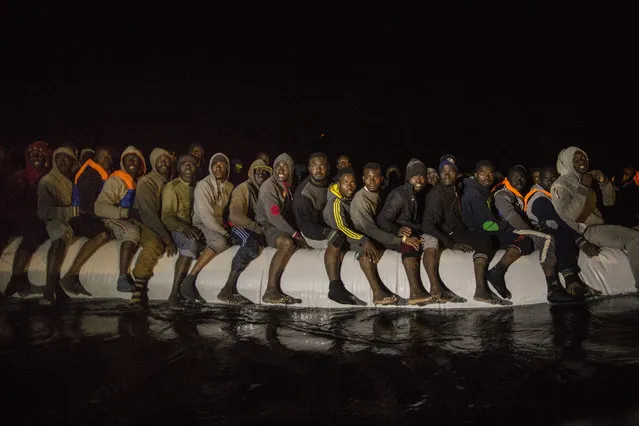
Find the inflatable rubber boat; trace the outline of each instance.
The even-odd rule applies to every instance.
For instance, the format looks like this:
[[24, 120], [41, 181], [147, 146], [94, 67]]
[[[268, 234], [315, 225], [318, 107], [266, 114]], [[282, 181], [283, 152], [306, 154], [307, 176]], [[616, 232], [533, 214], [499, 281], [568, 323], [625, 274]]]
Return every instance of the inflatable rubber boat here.
[[[323, 262], [324, 250], [297, 250], [291, 259], [282, 276], [282, 289], [293, 297], [302, 298], [301, 307], [345, 308], [327, 298], [328, 281]], [[622, 250], [604, 248], [599, 256], [589, 258], [581, 252], [579, 260], [582, 279], [592, 287], [602, 291], [604, 296], [636, 293], [635, 283], [625, 254]], [[468, 300], [464, 304], [434, 304], [423, 307], [400, 306], [400, 309], [489, 308], [496, 306], [472, 300], [475, 287], [473, 269], [472, 254], [445, 250], [441, 256], [440, 274], [447, 287]], [[80, 280], [93, 297], [130, 299], [130, 293], [119, 293], [116, 288], [120, 242], [111, 241], [96, 252], [81, 269]], [[517, 259], [506, 274], [506, 282], [513, 296], [512, 301], [514, 305], [524, 305], [546, 303], [546, 284], [538, 259], [538, 252]], [[238, 248], [234, 246], [219, 255], [203, 269], [198, 280], [198, 290], [209, 303], [218, 303], [216, 295], [226, 281], [230, 268], [231, 261]], [[267, 247], [257, 259], [252, 262], [239, 278], [238, 290], [255, 303], [261, 303], [261, 297], [266, 287], [270, 262], [275, 250]], [[386, 250], [378, 266], [380, 276], [389, 289], [402, 297], [409, 297], [409, 286], [399, 253]], [[354, 252], [348, 252], [345, 257], [342, 268], [342, 279], [349, 290], [372, 307], [372, 295], [369, 285], [356, 260]], [[170, 258], [165, 255], [159, 262], [149, 283], [149, 299], [154, 300], [166, 300], [171, 290], [176, 256]], [[44, 285], [46, 259], [50, 240], [38, 248], [31, 261], [28, 270], [29, 279], [33, 284]], [[0, 258], [0, 290], [4, 290], [10, 278], [14, 253], [20, 241], [19, 237], [11, 242]], [[62, 275], [66, 272], [86, 238], [78, 238], [69, 246], [62, 270]], [[430, 284], [422, 265], [422, 278], [427, 289]], [[500, 251], [491, 262], [491, 266], [495, 264], [504, 252]]]

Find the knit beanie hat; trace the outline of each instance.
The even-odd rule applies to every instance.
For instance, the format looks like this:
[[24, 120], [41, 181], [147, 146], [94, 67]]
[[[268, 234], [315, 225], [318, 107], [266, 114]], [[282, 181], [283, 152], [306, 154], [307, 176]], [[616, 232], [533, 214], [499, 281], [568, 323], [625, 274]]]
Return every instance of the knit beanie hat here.
[[406, 168], [406, 181], [410, 180], [412, 177], [420, 175], [426, 177], [426, 165], [420, 160], [415, 158], [411, 158]]
[[437, 170], [441, 171], [443, 166], [446, 164], [448, 164], [452, 166], [458, 171], [459, 171], [459, 169], [456, 163], [457, 163], [456, 156], [452, 154], [447, 154], [440, 157], [440, 163]]

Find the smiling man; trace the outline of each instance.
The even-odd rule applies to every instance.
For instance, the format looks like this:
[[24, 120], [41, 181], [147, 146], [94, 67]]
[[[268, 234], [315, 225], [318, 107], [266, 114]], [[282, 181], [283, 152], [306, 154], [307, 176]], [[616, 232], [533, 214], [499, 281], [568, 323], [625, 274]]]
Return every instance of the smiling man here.
[[122, 242], [120, 247], [119, 274], [117, 281], [117, 290], [123, 292], [133, 292], [134, 288], [133, 280], [129, 273], [129, 270], [140, 240], [140, 227], [141, 219], [138, 211], [133, 208], [136, 189], [136, 181], [146, 173], [146, 164], [142, 153], [135, 146], [129, 146], [121, 153], [120, 170], [115, 171], [104, 183], [103, 187], [94, 204], [95, 215], [103, 218], [106, 226], [109, 230], [112, 238]]

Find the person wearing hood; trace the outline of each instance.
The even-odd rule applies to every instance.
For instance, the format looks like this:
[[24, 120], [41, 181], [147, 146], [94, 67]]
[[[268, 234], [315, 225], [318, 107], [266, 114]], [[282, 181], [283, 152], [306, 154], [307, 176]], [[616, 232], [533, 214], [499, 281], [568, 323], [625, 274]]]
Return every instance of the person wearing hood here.
[[[509, 224], [512, 231], [517, 234], [528, 236], [533, 242], [535, 250], [539, 251], [540, 262], [547, 284], [547, 300], [551, 303], [562, 303], [573, 302], [584, 297], [586, 289], [573, 271], [560, 271], [566, 278], [566, 286], [574, 291], [571, 295], [561, 286], [557, 270], [557, 257], [556, 240], [553, 235], [533, 229], [531, 224], [525, 212], [524, 194], [527, 187], [527, 170], [522, 166], [518, 165], [509, 169], [507, 176], [503, 181], [501, 188], [494, 192], [494, 202], [499, 215]], [[499, 273], [490, 275], [491, 283], [500, 287], [505, 287], [502, 268]]]
[[600, 170], [589, 170], [589, 160], [586, 152], [576, 147], [572, 146], [562, 150], [558, 155], [557, 164], [557, 169], [560, 175], [551, 186], [551, 196], [553, 205], [560, 218], [589, 242], [598, 247], [606, 247], [626, 250], [636, 287], [639, 288], [639, 231], [635, 228], [606, 224], [597, 206], [597, 197], [593, 186], [597, 185], [601, 192], [604, 206], [612, 206], [615, 202], [615, 191], [612, 184]]
[[60, 285], [60, 272], [70, 239], [73, 237], [73, 230], [69, 223], [70, 219], [79, 214], [79, 208], [72, 205], [73, 170], [77, 169], [79, 165], [74, 151], [68, 147], [61, 147], [53, 152], [53, 166], [51, 171], [42, 177], [38, 184], [37, 194], [38, 198], [38, 215], [45, 223], [48, 236], [51, 241], [51, 245], [48, 251], [46, 266], [46, 281], [43, 296], [39, 303], [49, 306], [55, 303], [60, 304], [70, 300]]
[[474, 300], [495, 305], [511, 305], [510, 301], [502, 299], [489, 288], [486, 278], [487, 264], [494, 254], [491, 241], [489, 236], [478, 232], [472, 232], [463, 224], [458, 182], [459, 172], [456, 157], [450, 153], [441, 157], [439, 166], [440, 180], [429, 192], [426, 197], [426, 207], [424, 211], [422, 226], [423, 233], [422, 242], [424, 250], [423, 263], [431, 285], [430, 293], [442, 302], [462, 303], [467, 300], [455, 294], [444, 284], [439, 274], [441, 251], [440, 247], [468, 253], [473, 252], [473, 263], [476, 286]]
[[134, 208], [134, 204], [137, 180], [146, 173], [146, 163], [141, 152], [135, 146], [129, 146], [121, 153], [120, 164], [120, 170], [114, 171], [105, 182], [94, 204], [94, 211], [96, 216], [103, 218], [105, 224], [114, 239], [121, 241], [119, 264], [119, 275], [117, 281], [117, 290], [123, 292], [134, 292], [133, 280], [129, 273], [132, 261], [137, 251], [140, 238], [140, 228], [141, 218], [138, 210]]
[[39, 287], [31, 284], [28, 279], [27, 270], [30, 261], [37, 248], [48, 239], [45, 225], [38, 215], [37, 192], [37, 185], [41, 178], [48, 170], [50, 159], [48, 144], [42, 140], [29, 145], [25, 152], [25, 160], [26, 168], [15, 173], [7, 180], [4, 195], [4, 203], [11, 207], [3, 210], [3, 220], [5, 227], [5, 234], [1, 242], [6, 243], [13, 235], [22, 235], [22, 240], [16, 250], [13, 261], [12, 275], [5, 290], [5, 296], [9, 297], [18, 292], [25, 294], [31, 291], [41, 292]]
[[[357, 187], [355, 173], [350, 167], [344, 167], [338, 171], [337, 177], [338, 181], [329, 187], [326, 205], [323, 212], [324, 221], [333, 229], [339, 232], [330, 237], [329, 243], [344, 251], [352, 250], [356, 252], [356, 257], [362, 270], [368, 281], [373, 294], [373, 304], [378, 305], [397, 305], [401, 299], [391, 291], [387, 287], [382, 281], [378, 272], [377, 264], [383, 255], [384, 249], [377, 246], [375, 241], [360, 232], [354, 225], [351, 214], [351, 203]], [[352, 301], [351, 304], [361, 305], [366, 304], [344, 288], [340, 291], [347, 294]], [[341, 284], [341, 277], [335, 277]]]
[[202, 230], [192, 224], [195, 179], [197, 170], [197, 159], [191, 155], [185, 154], [180, 157], [177, 162], [177, 169], [180, 175], [165, 185], [162, 193], [161, 208], [161, 219], [164, 226], [170, 233], [171, 238], [179, 250], [179, 255], [175, 265], [174, 278], [171, 292], [168, 299], [169, 307], [176, 310], [184, 310], [184, 299], [181, 294], [181, 285], [188, 273], [193, 260], [198, 258], [204, 247]]
[[173, 167], [171, 153], [161, 148], [154, 148], [150, 155], [152, 171], [140, 178], [137, 184], [136, 193], [133, 208], [138, 211], [142, 222], [139, 245], [142, 249], [131, 272], [134, 279], [134, 290], [129, 304], [133, 307], [144, 307], [148, 306], [147, 285], [153, 275], [153, 271], [159, 260], [165, 252], [169, 258], [177, 254], [177, 248], [161, 219], [161, 205], [163, 189], [171, 177]]
[[96, 154], [95, 150], [90, 148], [85, 148], [80, 151], [80, 164], [85, 164], [87, 160], [94, 159]]
[[241, 305], [254, 303], [237, 291], [237, 283], [240, 275], [246, 268], [250, 262], [259, 256], [264, 238], [262, 229], [255, 220], [255, 214], [260, 186], [272, 175], [272, 169], [260, 159], [256, 159], [250, 166], [248, 172], [248, 179], [239, 185], [232, 191], [229, 204], [229, 216], [228, 221], [231, 228], [232, 239], [240, 247], [233, 258], [231, 264], [231, 270], [225, 284], [217, 296], [218, 300], [231, 304]]
[[199, 256], [195, 264], [186, 276], [180, 286], [180, 293], [187, 303], [191, 304], [196, 302], [207, 303], [197, 290], [196, 283], [197, 277], [203, 268], [220, 253], [230, 247], [229, 240], [230, 235], [225, 227], [224, 213], [229, 201], [233, 186], [228, 180], [230, 173], [230, 162], [228, 157], [221, 153], [216, 153], [211, 158], [209, 164], [209, 176], [198, 182], [194, 191], [193, 218], [193, 225], [200, 230], [206, 241], [206, 247]]
[[558, 215], [552, 203], [552, 197], [550, 190], [552, 185], [559, 175], [555, 166], [547, 166], [539, 170], [540, 174], [538, 183], [533, 186], [524, 199], [524, 209], [535, 230], [553, 235], [556, 241], [557, 253], [557, 268], [564, 278], [567, 292], [572, 295], [597, 296], [602, 292], [591, 288], [584, 283], [579, 276], [580, 269], [578, 265], [578, 258], [580, 249], [589, 257], [593, 257], [599, 254], [599, 249], [585, 239], [565, 223]]
[[286, 266], [297, 249], [302, 248], [308, 248], [308, 244], [297, 227], [292, 209], [293, 195], [293, 182], [294, 161], [290, 155], [284, 153], [275, 158], [273, 170], [273, 175], [262, 184], [259, 190], [256, 212], [256, 221], [262, 228], [268, 245], [277, 250], [270, 263], [267, 286], [261, 301], [268, 303], [292, 304], [301, 303], [300, 299], [294, 298], [284, 293], [281, 288], [281, 277]]
[[523, 255], [528, 255], [534, 251], [533, 243], [530, 237], [515, 234], [511, 225], [499, 215], [494, 207], [494, 201], [491, 190], [495, 180], [495, 168], [492, 162], [488, 160], [481, 160], [476, 164], [474, 178], [464, 178], [463, 183], [463, 188], [461, 200], [461, 215], [463, 224], [472, 232], [484, 233], [490, 237], [493, 243], [493, 248], [506, 250], [504, 254], [497, 264], [486, 273], [487, 279], [503, 299], [511, 299], [511, 294], [505, 283], [505, 273], [512, 264]]
[[[425, 289], [420, 274], [420, 261], [422, 256], [421, 233], [421, 221], [425, 206], [425, 195], [432, 186], [426, 184], [426, 165], [418, 159], [412, 157], [406, 168], [406, 180], [404, 184], [392, 190], [388, 196], [376, 219], [376, 223], [381, 231], [400, 239], [399, 243], [392, 241], [387, 237], [383, 243], [386, 248], [401, 253], [402, 262], [409, 282], [410, 290], [409, 305], [423, 305], [437, 301]], [[355, 211], [352, 216], [356, 216]]]
[[72, 205], [79, 208], [79, 215], [70, 219], [69, 223], [76, 237], [84, 237], [89, 240], [82, 246], [69, 269], [61, 280], [61, 287], [69, 293], [91, 295], [80, 282], [79, 276], [81, 268], [96, 251], [110, 239], [109, 231], [102, 220], [94, 215], [94, 204], [113, 166], [113, 157], [109, 148], [99, 146], [96, 150], [95, 161], [91, 159], [87, 160], [75, 174], [72, 196]]

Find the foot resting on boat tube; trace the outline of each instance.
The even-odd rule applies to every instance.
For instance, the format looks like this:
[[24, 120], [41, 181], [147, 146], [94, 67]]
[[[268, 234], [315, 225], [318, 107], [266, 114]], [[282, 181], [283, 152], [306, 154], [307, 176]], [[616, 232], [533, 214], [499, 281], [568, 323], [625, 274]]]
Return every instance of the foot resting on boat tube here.
[[507, 289], [505, 279], [505, 273], [501, 272], [495, 268], [492, 268], [486, 272], [486, 278], [487, 280], [502, 298], [510, 300], [512, 296], [511, 292]]
[[230, 292], [228, 293], [220, 291], [217, 296], [218, 300], [229, 304], [236, 305], [251, 305], [254, 303], [250, 299], [236, 292]]
[[328, 298], [340, 304], [351, 305], [365, 306], [366, 302], [363, 301], [347, 290], [342, 282], [338, 280], [330, 281], [329, 287]]
[[184, 298], [186, 303], [190, 304], [195, 303], [199, 303], [206, 304], [207, 302], [200, 294], [196, 286], [196, 277], [191, 275], [187, 275], [183, 281], [180, 286], [180, 295]]
[[288, 295], [280, 291], [274, 291], [270, 292], [268, 291], [263, 294], [262, 300], [264, 303], [281, 304], [298, 304], [302, 303], [302, 300]]
[[81, 283], [78, 275], [69, 275], [60, 280], [60, 284], [64, 290], [72, 294], [76, 295], [80, 294], [88, 296], [91, 296], [91, 292], [90, 294]]

